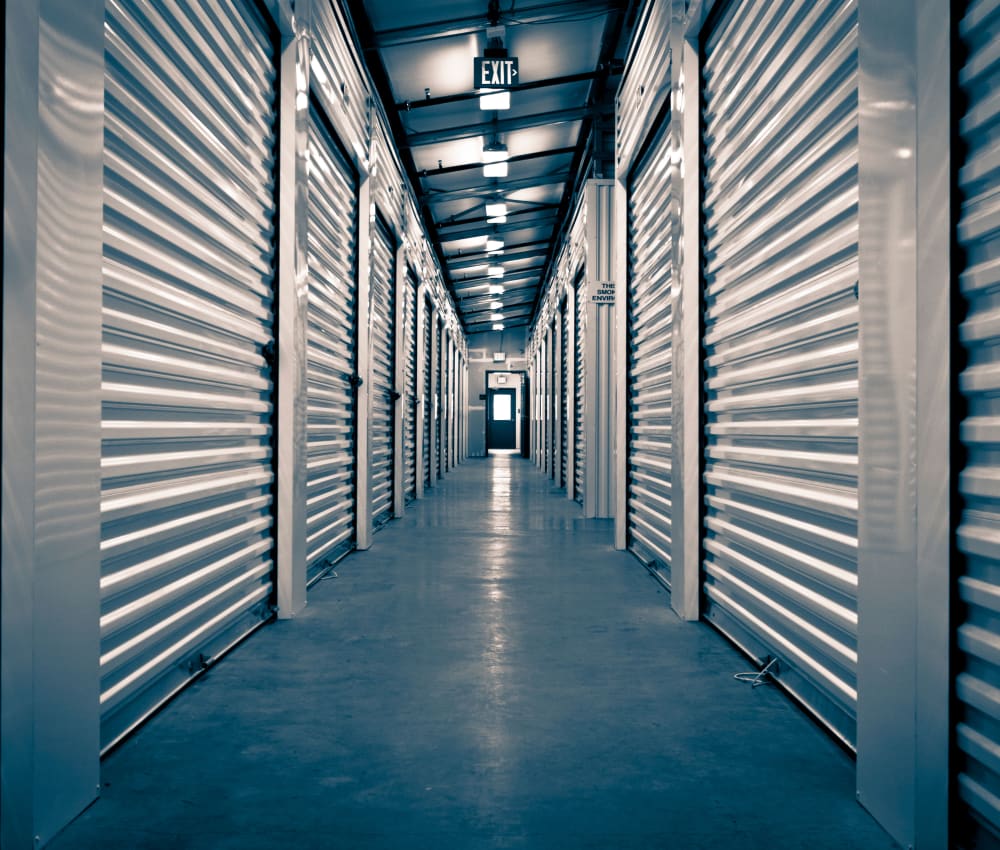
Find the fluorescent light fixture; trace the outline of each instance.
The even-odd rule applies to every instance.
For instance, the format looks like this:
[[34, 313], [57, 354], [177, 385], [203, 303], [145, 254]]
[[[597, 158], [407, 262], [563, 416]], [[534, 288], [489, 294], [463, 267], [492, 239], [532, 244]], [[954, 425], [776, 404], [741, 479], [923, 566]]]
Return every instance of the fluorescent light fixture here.
[[481, 89], [479, 102], [481, 110], [506, 110], [510, 109], [510, 90]]
[[501, 310], [503, 306], [502, 301], [492, 301], [489, 307], [493, 310]]
[[501, 202], [497, 203], [487, 203], [485, 206], [486, 215], [488, 219], [498, 218], [502, 218], [506, 219], [507, 212], [505, 203]]
[[486, 251], [489, 253], [501, 253], [504, 248], [504, 241], [496, 237], [486, 236]]
[[488, 295], [502, 295], [504, 292], [504, 286], [500, 284], [491, 284], [488, 288]]
[[490, 265], [487, 269], [488, 277], [493, 278], [503, 278], [504, 274], [504, 267], [497, 265]]
[[499, 322], [503, 320], [503, 314], [499, 312], [493, 312], [490, 316], [491, 321]]
[[509, 156], [506, 144], [495, 142], [493, 143], [485, 144], [483, 148], [482, 163], [489, 163], [506, 162]]
[[493, 330], [498, 331], [503, 331], [505, 327], [503, 323], [494, 323], [492, 326]]
[[487, 223], [492, 224], [503, 224], [507, 222], [506, 214], [502, 216], [498, 216], [487, 219]]
[[484, 177], [506, 177], [508, 174], [508, 166], [507, 161], [509, 156], [507, 148], [505, 144], [498, 142], [484, 144], [482, 156], [482, 161], [484, 165], [483, 171]]

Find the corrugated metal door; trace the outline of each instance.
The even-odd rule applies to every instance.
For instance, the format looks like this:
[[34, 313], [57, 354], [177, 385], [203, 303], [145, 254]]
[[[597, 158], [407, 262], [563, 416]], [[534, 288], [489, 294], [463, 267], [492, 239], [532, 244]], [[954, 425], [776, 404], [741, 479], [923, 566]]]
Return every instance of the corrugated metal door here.
[[671, 146], [668, 120], [664, 120], [661, 130], [631, 177], [629, 193], [629, 240], [628, 323], [629, 355], [628, 388], [628, 548], [669, 585], [671, 559], [672, 475], [672, 274], [671, 191], [669, 174]]
[[441, 403], [442, 415], [441, 419], [442, 467], [442, 475], [450, 469], [450, 414], [451, 392], [451, 364], [452, 352], [449, 334], [442, 331], [442, 376]]
[[356, 261], [357, 183], [352, 169], [316, 107], [310, 109], [309, 142], [307, 389], [307, 560], [309, 580], [315, 579], [327, 566], [352, 548], [356, 540], [355, 389], [356, 361]]
[[271, 33], [252, 3], [224, 0], [209, 7], [117, 1], [107, 4], [105, 33], [106, 91], [104, 222], [102, 537], [100, 694], [103, 748], [113, 744], [217, 656], [270, 615], [273, 569], [272, 374], [273, 330], [275, 53]]
[[435, 356], [434, 361], [434, 453], [435, 463], [434, 470], [436, 479], [443, 477], [442, 456], [442, 424], [443, 386], [442, 381], [443, 371], [442, 367], [444, 334], [441, 322], [436, 322], [434, 333]]
[[546, 394], [545, 399], [545, 443], [546, 447], [545, 462], [545, 472], [550, 478], [554, 476], [554, 455], [555, 437], [554, 406], [555, 382], [554, 327], [550, 323], [546, 329], [545, 340], [545, 368], [546, 372], [545, 379]]
[[586, 309], [587, 295], [583, 270], [580, 270], [575, 283], [576, 328], [575, 341], [575, 405], [574, 452], [575, 500], [582, 504], [584, 500], [586, 445], [584, 427], [585, 393], [585, 353], [586, 331]]
[[412, 272], [408, 269], [405, 279], [403, 297], [405, 301], [403, 306], [404, 336], [403, 352], [404, 384], [403, 414], [404, 432], [403, 447], [405, 500], [410, 501], [416, 497], [416, 424], [418, 387], [417, 376], [416, 316], [417, 304], [417, 284]]
[[424, 368], [421, 380], [424, 403], [422, 452], [423, 462], [423, 477], [425, 486], [431, 486], [433, 478], [433, 459], [432, 455], [433, 437], [433, 397], [432, 376], [433, 372], [432, 353], [432, 324], [433, 314], [429, 300], [425, 299], [421, 307], [423, 314], [423, 336]]
[[395, 384], [394, 335], [395, 313], [395, 249], [393, 237], [381, 215], [377, 215], [372, 232], [372, 269], [370, 291], [370, 325], [371, 375], [369, 428], [370, 442], [371, 515], [374, 528], [379, 528], [391, 519], [393, 508]]
[[704, 188], [705, 512], [703, 577], [707, 616], [753, 655], [779, 658], [779, 678], [837, 734], [853, 744], [856, 712], [857, 559], [858, 273], [858, 76], [856, 3], [832, 0], [773, 3], [755, 0], [729, 4], [707, 40], [703, 65]]
[[967, 263], [959, 278], [968, 311], [958, 333], [968, 362], [958, 381], [966, 403], [966, 415], [958, 432], [968, 455], [957, 482], [964, 505], [957, 533], [957, 546], [962, 555], [957, 586], [962, 606], [956, 637], [957, 754], [954, 763], [957, 774], [959, 832], [966, 847], [994, 847], [1000, 844], [1000, 627], [1000, 538], [996, 535], [1000, 522], [1000, 453], [997, 448], [1000, 345], [1000, 328], [997, 323], [1000, 284], [1000, 217], [1000, 169], [996, 157], [1000, 127], [996, 94], [1000, 80], [1000, 69], [995, 58], [1000, 47], [1000, 4], [993, 2], [969, 2], [958, 28], [969, 53], [958, 80], [967, 97], [967, 108], [958, 125], [967, 151], [958, 176], [962, 202], [958, 236]]
[[567, 486], [568, 438], [568, 429], [567, 425], [571, 412], [568, 405], [569, 394], [568, 390], [569, 380], [569, 363], [572, 355], [569, 349], [569, 325], [571, 318], [567, 313], [568, 302], [564, 299], [561, 306], [561, 372], [560, 385], [562, 389], [561, 397], [558, 402], [560, 407], [561, 441], [559, 483], [563, 487]]

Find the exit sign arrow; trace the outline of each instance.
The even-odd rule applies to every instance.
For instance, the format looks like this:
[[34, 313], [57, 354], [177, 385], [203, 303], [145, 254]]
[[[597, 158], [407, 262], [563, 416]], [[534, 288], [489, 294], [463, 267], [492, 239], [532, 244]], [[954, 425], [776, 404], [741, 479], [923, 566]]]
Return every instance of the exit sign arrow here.
[[514, 86], [519, 72], [518, 67], [518, 59], [514, 57], [496, 59], [481, 57], [475, 57], [474, 62], [474, 77], [473, 88], [508, 88]]

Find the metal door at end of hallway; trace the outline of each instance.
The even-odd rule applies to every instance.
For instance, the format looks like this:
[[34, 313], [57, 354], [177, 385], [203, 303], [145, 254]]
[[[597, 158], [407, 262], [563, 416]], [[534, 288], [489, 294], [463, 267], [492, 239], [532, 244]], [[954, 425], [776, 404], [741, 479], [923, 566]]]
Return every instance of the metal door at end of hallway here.
[[703, 583], [705, 616], [756, 659], [778, 658], [778, 680], [848, 745], [853, 746], [857, 705], [858, 333], [858, 4], [834, 0], [770, 3], [759, 0], [731, 0], [705, 40], [703, 64], [703, 261], [705, 404]]
[[371, 386], [369, 394], [369, 448], [371, 491], [371, 519], [373, 528], [379, 529], [391, 518], [393, 513], [395, 391], [395, 247], [392, 233], [379, 212], [372, 230], [372, 266], [370, 286], [370, 366]]
[[671, 572], [672, 502], [673, 301], [671, 296], [673, 265], [671, 162], [672, 139], [668, 112], [629, 181], [629, 271], [627, 301], [629, 356], [627, 383], [628, 412], [627, 501], [627, 540], [629, 549], [669, 586]]
[[1000, 48], [1000, 8], [996, 2], [967, 2], [957, 29], [966, 53], [957, 79], [966, 99], [957, 129], [965, 146], [958, 173], [958, 194], [961, 200], [957, 240], [964, 254], [957, 281], [965, 303], [965, 314], [957, 333], [966, 361], [957, 382], [965, 404], [964, 419], [952, 425], [965, 451], [964, 468], [955, 468], [962, 509], [955, 541], [959, 553], [955, 591], [960, 605], [954, 617], [954, 738], [956, 749], [951, 768], [956, 795], [954, 832], [961, 847], [1000, 847], [1000, 656], [996, 650], [1000, 641], [1000, 541], [996, 532], [1000, 524], [1000, 453], [998, 449], [1000, 336], [996, 319], [1000, 293], [1000, 229], [997, 224], [1000, 207], [1000, 170], [996, 158], [1000, 136], [996, 95], [1000, 82], [1000, 68], [995, 59]]
[[508, 450], [516, 450], [516, 389], [499, 389], [489, 388], [487, 396], [488, 400], [487, 409], [488, 418], [487, 437], [487, 449]]
[[101, 749], [112, 746], [221, 654], [270, 616], [273, 593], [273, 426], [274, 277], [276, 34], [251, 1], [225, 0], [211, 4], [152, 4], [118, 0], [106, 5], [104, 163], [100, 639]]
[[310, 107], [308, 192], [308, 272], [307, 343], [307, 461], [307, 577], [311, 583], [356, 543], [356, 391], [357, 285], [356, 280], [357, 182], [353, 169], [317, 105]]

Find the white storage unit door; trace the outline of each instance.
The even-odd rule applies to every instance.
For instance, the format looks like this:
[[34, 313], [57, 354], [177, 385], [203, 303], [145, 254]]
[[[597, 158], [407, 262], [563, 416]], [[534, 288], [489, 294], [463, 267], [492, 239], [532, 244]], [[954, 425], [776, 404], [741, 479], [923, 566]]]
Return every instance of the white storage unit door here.
[[421, 378], [422, 392], [424, 401], [422, 451], [424, 485], [431, 486], [433, 478], [433, 459], [432, 455], [433, 441], [433, 408], [434, 400], [432, 394], [433, 390], [432, 383], [433, 366], [432, 359], [432, 324], [433, 314], [429, 300], [425, 299], [420, 308], [423, 312], [423, 360], [424, 366]]
[[369, 445], [371, 492], [371, 515], [374, 528], [379, 528], [391, 518], [393, 509], [395, 384], [394, 348], [395, 344], [395, 249], [392, 234], [379, 214], [372, 230], [372, 269], [370, 291], [370, 317], [371, 385], [370, 390]]
[[434, 474], [437, 479], [443, 477], [442, 454], [442, 435], [443, 419], [442, 415], [443, 399], [443, 370], [442, 366], [444, 333], [442, 324], [436, 321], [434, 331], [433, 329], [435, 350], [436, 355], [434, 359], [434, 456], [435, 460]]
[[703, 63], [705, 452], [704, 588], [707, 617], [754, 656], [779, 658], [779, 678], [823, 722], [850, 745], [855, 740], [857, 637], [858, 195], [858, 43], [856, 3], [842, 0], [800, 0], [786, 3], [740, 0], [727, 5], [706, 43]]
[[671, 146], [668, 117], [632, 176], [629, 189], [628, 372], [628, 387], [627, 528], [629, 549], [669, 585], [671, 565], [672, 509], [672, 404], [673, 368], [672, 331], [673, 326], [672, 275], [671, 189], [669, 174]]
[[441, 452], [442, 466], [441, 470], [442, 474], [450, 470], [450, 415], [451, 389], [451, 366], [452, 352], [449, 335], [442, 330], [442, 358], [441, 417], [441, 436], [442, 448]]
[[582, 504], [584, 500], [585, 467], [586, 459], [586, 446], [584, 426], [585, 396], [585, 352], [586, 330], [586, 293], [584, 270], [580, 270], [575, 282], [576, 329], [575, 340], [575, 404], [574, 453], [575, 500]]
[[572, 355], [569, 349], [569, 325], [571, 318], [567, 314], [568, 301], [564, 299], [561, 306], [561, 339], [560, 343], [561, 369], [560, 386], [562, 390], [558, 403], [560, 407], [560, 467], [558, 483], [562, 487], [567, 487], [568, 437], [568, 424], [571, 413], [568, 406], [569, 394], [568, 388], [570, 372], [569, 365]]
[[275, 51], [270, 30], [252, 3], [226, 0], [211, 4], [151, 4], [119, 0], [107, 4], [105, 35], [106, 81], [102, 426], [102, 535], [100, 695], [102, 748], [109, 747], [242, 636], [270, 616], [273, 574], [272, 376], [269, 361], [273, 347]]
[[405, 279], [403, 296], [404, 300], [403, 311], [404, 333], [403, 352], [404, 386], [403, 413], [404, 436], [403, 443], [404, 467], [404, 488], [406, 501], [412, 501], [416, 496], [416, 425], [418, 388], [417, 383], [417, 357], [416, 334], [417, 286], [412, 271], [408, 270]]
[[969, 54], [958, 79], [968, 101], [958, 128], [967, 150], [958, 175], [962, 203], [957, 235], [967, 263], [960, 276], [960, 286], [968, 308], [958, 334], [968, 360], [958, 382], [967, 406], [958, 432], [966, 453], [965, 465], [957, 480], [963, 504], [956, 544], [962, 556], [958, 572], [958, 592], [962, 605], [957, 632], [956, 683], [957, 752], [953, 761], [957, 774], [957, 830], [965, 839], [964, 847], [1000, 847], [1000, 723], [1000, 538], [996, 535], [1000, 522], [1000, 454], [997, 435], [1000, 431], [1000, 330], [997, 320], [1000, 291], [1000, 170], [996, 155], [1000, 138], [1000, 114], [996, 97], [1000, 74], [995, 58], [1000, 47], [1000, 2], [969, 2], [958, 29]]
[[310, 110], [309, 141], [307, 388], [307, 557], [309, 580], [316, 578], [331, 563], [353, 547], [356, 539], [355, 394], [356, 354], [356, 259], [357, 183], [352, 168], [327, 128], [315, 105]]

